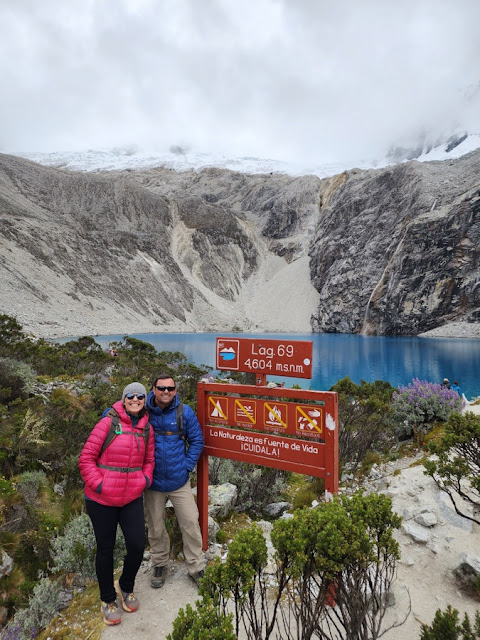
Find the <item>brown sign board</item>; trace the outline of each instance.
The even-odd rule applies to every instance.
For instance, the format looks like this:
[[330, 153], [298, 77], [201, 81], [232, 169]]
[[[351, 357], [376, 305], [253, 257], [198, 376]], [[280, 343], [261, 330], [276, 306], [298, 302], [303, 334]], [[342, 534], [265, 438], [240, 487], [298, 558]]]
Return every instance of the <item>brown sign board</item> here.
[[287, 377], [312, 378], [312, 363], [313, 341], [272, 340], [259, 338], [232, 338], [216, 337], [216, 369], [220, 370], [259, 373]]

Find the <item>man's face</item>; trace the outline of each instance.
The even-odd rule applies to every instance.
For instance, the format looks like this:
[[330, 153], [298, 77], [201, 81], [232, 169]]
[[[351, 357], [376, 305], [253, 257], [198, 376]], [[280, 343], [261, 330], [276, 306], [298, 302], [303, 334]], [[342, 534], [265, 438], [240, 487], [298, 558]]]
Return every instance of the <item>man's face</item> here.
[[176, 394], [176, 386], [174, 380], [171, 378], [167, 378], [163, 379], [158, 379], [155, 383], [153, 390], [156, 405], [163, 409], [164, 408], [169, 405]]

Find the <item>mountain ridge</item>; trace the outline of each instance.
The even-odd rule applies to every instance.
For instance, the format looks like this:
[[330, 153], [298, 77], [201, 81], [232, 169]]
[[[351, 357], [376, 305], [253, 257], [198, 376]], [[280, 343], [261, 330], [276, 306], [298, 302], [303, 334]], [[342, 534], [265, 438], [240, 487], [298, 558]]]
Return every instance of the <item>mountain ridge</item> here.
[[408, 162], [381, 169], [355, 169], [324, 178], [312, 175], [294, 176], [276, 172], [251, 174], [213, 167], [179, 172], [163, 167], [103, 172], [80, 172], [43, 166], [17, 156], [0, 155], [1, 277], [0, 304], [28, 330], [45, 337], [106, 333], [178, 331], [327, 331], [405, 335], [419, 334], [452, 321], [480, 321], [478, 271], [480, 172], [480, 150], [447, 162]]

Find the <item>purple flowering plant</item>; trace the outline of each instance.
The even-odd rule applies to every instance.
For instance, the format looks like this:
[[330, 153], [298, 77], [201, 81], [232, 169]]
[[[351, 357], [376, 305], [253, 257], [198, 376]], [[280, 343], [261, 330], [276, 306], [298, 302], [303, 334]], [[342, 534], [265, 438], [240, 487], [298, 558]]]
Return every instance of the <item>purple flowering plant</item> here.
[[463, 406], [463, 400], [456, 391], [446, 388], [439, 384], [416, 378], [406, 386], [399, 386], [398, 391], [394, 392], [392, 398], [393, 419], [397, 425], [396, 429], [398, 437], [406, 436], [427, 431], [432, 427], [432, 423], [439, 421], [446, 421], [452, 412], [460, 413]]

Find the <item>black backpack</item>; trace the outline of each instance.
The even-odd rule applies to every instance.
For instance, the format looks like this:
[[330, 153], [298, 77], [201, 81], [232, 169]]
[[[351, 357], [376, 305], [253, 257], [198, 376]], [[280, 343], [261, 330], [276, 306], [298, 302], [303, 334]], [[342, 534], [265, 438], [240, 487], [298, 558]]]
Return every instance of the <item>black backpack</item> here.
[[[104, 451], [118, 435], [122, 434], [121, 427], [119, 430], [120, 418], [115, 409], [110, 408], [105, 415], [106, 416], [110, 417], [111, 421], [110, 428], [100, 451], [99, 456], [100, 457]], [[183, 413], [184, 405], [180, 402], [176, 409], [176, 414], [177, 428], [179, 436], [185, 443], [185, 449], [186, 447], [186, 443], [183, 431]], [[145, 448], [147, 445], [151, 426], [150, 422], [147, 422], [142, 436], [145, 440]], [[172, 435], [177, 432], [160, 431], [159, 433], [165, 435]]]

